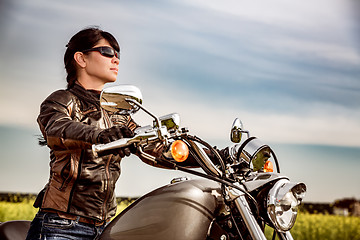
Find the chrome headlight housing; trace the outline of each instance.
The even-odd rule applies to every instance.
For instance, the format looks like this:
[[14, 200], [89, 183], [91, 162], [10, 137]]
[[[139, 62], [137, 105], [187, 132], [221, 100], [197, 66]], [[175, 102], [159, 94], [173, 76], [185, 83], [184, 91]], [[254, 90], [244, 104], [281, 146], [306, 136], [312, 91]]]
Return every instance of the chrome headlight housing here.
[[267, 213], [269, 218], [271, 222], [278, 231], [284, 232], [290, 230], [294, 226], [298, 211], [299, 206], [306, 193], [306, 185], [303, 183], [292, 183], [286, 179], [282, 179], [277, 182], [274, 185], [270, 190], [268, 194], [267, 201]]

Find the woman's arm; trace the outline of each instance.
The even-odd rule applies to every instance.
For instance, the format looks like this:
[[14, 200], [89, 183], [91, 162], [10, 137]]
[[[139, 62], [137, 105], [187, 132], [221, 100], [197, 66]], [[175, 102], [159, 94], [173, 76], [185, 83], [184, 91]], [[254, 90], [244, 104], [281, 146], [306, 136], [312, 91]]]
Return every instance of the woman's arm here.
[[96, 126], [82, 123], [73, 119], [74, 112], [74, 107], [76, 107], [75, 98], [70, 92], [63, 90], [59, 90], [50, 95], [41, 105], [40, 109], [40, 113], [37, 120], [41, 131], [49, 147], [53, 149], [63, 149], [86, 148], [91, 148], [91, 144], [95, 143], [98, 135], [102, 130]]

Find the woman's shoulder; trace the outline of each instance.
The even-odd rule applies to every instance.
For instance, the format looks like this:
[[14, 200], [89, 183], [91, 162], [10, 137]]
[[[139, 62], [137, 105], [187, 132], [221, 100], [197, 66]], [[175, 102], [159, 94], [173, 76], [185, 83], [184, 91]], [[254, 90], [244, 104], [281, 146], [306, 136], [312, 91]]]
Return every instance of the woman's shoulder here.
[[68, 90], [64, 89], [59, 89], [61, 90], [57, 90], [50, 94], [44, 101], [45, 102], [56, 102], [61, 104], [67, 106], [72, 102], [76, 101], [77, 97], [72, 93]]

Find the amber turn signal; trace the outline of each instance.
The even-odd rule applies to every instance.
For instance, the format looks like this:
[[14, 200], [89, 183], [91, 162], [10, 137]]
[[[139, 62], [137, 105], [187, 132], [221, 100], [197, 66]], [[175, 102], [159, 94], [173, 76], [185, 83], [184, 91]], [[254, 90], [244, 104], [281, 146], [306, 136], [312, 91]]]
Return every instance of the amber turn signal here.
[[267, 160], [264, 165], [264, 172], [273, 172], [273, 163], [269, 160]]
[[180, 140], [177, 140], [173, 142], [171, 146], [171, 153], [174, 159], [178, 162], [182, 162], [186, 160], [188, 158], [189, 152], [188, 145], [187, 147], [186, 143]]

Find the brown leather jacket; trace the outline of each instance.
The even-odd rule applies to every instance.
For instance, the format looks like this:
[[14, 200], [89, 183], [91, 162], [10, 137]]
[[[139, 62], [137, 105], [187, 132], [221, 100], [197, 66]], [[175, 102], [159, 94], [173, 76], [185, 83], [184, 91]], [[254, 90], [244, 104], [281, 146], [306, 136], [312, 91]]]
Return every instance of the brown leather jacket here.
[[108, 128], [116, 124], [123, 124], [134, 130], [137, 126], [130, 116], [120, 115], [112, 115], [101, 108], [99, 102], [99, 94], [84, 89], [77, 84], [69, 90], [59, 90], [53, 93], [41, 104], [40, 113], [38, 117], [38, 123], [42, 133], [50, 150], [50, 178], [43, 192], [44, 196], [39, 195], [40, 204], [37, 205], [43, 209], [49, 209], [91, 218], [95, 220], [107, 220], [115, 215], [116, 211], [116, 200], [114, 192], [115, 184], [121, 172], [120, 165], [121, 158], [117, 155], [111, 154], [95, 158], [91, 150], [91, 145], [95, 142], [98, 135], [103, 129]]

